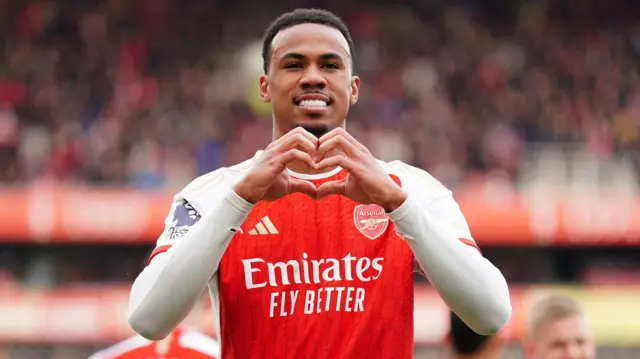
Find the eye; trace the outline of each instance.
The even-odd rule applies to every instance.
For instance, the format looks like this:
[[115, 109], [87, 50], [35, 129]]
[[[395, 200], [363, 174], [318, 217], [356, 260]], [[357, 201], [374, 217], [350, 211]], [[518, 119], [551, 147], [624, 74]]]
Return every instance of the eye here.
[[302, 64], [298, 62], [293, 62], [295, 63], [289, 63], [285, 64], [284, 68], [287, 69], [294, 69], [301, 68], [302, 66]]
[[334, 63], [327, 63], [323, 65], [323, 68], [328, 69], [335, 70], [340, 68], [339, 65], [338, 65]]

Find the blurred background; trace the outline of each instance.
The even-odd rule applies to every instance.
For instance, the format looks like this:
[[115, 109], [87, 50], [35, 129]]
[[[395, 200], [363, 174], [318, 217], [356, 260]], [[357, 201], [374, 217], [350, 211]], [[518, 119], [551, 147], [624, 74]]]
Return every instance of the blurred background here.
[[[133, 334], [125, 320], [129, 288], [154, 245], [174, 193], [198, 175], [247, 159], [271, 140], [270, 110], [258, 97], [257, 77], [261, 74], [260, 38], [265, 27], [281, 12], [302, 6], [326, 7], [340, 15], [350, 27], [356, 42], [357, 73], [362, 79], [361, 97], [349, 116], [348, 129], [382, 160], [398, 159], [427, 170], [453, 190], [479, 245], [510, 281], [515, 314], [503, 334], [511, 344], [505, 358], [522, 358], [520, 347], [529, 303], [550, 290], [568, 293], [584, 306], [597, 336], [601, 358], [640, 358], [640, 2], [616, 0], [530, 1], [510, 0], [404, 1], [401, 6], [390, 0], [291, 1], [157, 0], [0, 0], [0, 359], [77, 359]], [[416, 277], [416, 358], [445, 358], [449, 312], [425, 280]], [[210, 314], [195, 321], [214, 336]]]

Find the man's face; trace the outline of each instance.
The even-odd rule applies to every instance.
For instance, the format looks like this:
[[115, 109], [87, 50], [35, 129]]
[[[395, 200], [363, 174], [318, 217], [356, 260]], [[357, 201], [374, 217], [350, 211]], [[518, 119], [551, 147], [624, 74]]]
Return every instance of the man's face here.
[[327, 26], [316, 24], [301, 24], [283, 30], [277, 34], [273, 40], [268, 74], [260, 77], [261, 96], [265, 102], [271, 103], [277, 134], [281, 135], [301, 125], [319, 135], [344, 124], [350, 105], [356, 104], [360, 79], [352, 75], [351, 58], [347, 41], [339, 31]]
[[573, 315], [547, 324], [540, 328], [535, 339], [531, 344], [529, 350], [531, 359], [594, 359], [596, 354], [595, 345], [591, 333], [584, 317], [580, 315]]

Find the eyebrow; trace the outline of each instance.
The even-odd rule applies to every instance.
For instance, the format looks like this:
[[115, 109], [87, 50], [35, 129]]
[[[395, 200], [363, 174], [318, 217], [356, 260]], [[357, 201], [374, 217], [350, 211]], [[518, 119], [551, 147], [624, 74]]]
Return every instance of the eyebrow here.
[[[344, 61], [342, 57], [339, 54], [335, 53], [325, 53], [320, 56], [320, 59], [325, 60], [335, 60]], [[306, 56], [299, 53], [286, 53], [282, 58], [282, 60], [289, 59], [303, 60], [307, 58]]]

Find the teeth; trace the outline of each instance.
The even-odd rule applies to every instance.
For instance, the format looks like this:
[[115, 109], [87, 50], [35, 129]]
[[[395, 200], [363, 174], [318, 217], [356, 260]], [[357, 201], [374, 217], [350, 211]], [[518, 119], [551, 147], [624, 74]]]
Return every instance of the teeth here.
[[298, 106], [303, 107], [317, 107], [315, 108], [325, 107], [327, 106], [327, 102], [320, 100], [302, 100], [298, 105]]

